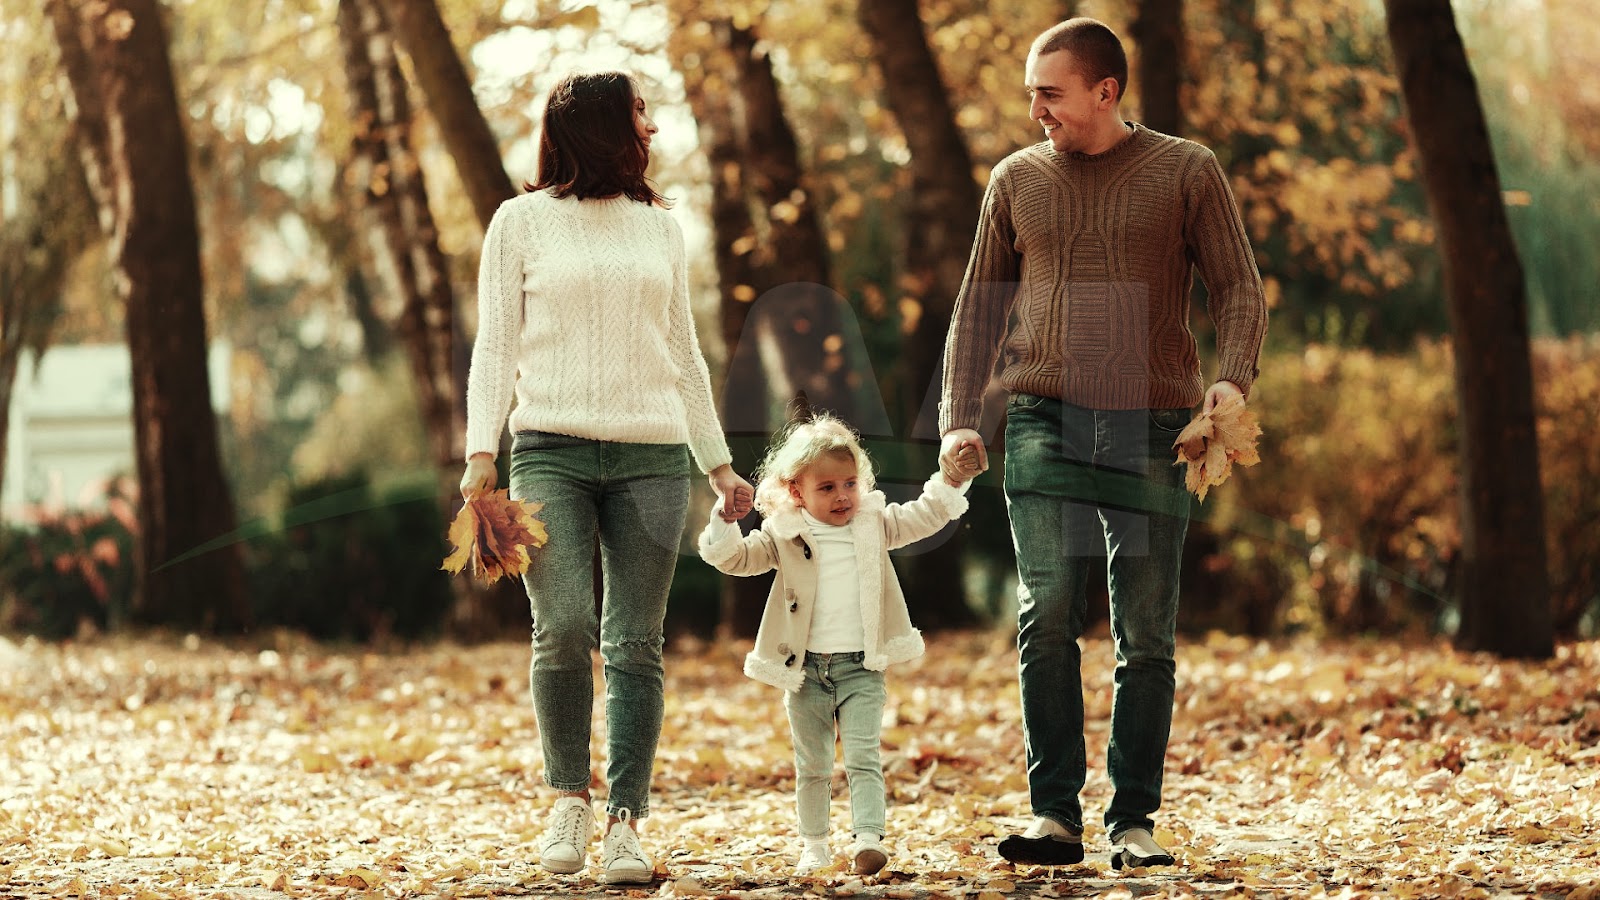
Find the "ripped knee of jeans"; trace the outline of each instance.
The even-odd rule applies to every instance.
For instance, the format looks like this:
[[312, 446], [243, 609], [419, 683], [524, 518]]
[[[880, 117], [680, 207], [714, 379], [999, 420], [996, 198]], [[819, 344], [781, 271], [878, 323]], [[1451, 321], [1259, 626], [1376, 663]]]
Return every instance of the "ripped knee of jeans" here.
[[612, 640], [603, 639], [601, 643], [601, 655], [606, 666], [634, 674], [647, 674], [661, 671], [664, 640], [660, 631], [633, 635], [624, 635]]

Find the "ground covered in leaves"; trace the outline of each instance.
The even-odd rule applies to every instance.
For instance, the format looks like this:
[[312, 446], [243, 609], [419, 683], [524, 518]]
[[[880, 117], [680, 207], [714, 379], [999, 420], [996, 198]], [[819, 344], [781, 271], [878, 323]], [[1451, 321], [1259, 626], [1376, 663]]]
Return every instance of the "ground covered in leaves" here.
[[[526, 686], [526, 645], [434, 646], [387, 651], [321, 646], [286, 636], [246, 646], [178, 639], [54, 644], [0, 642], [0, 897], [161, 898], [641, 896], [964, 898], [1045, 897], [1600, 897], [1600, 643], [1563, 646], [1553, 662], [1523, 665], [1455, 654], [1439, 645], [1270, 643], [1219, 637], [1180, 646], [1178, 697], [1159, 838], [1176, 848], [1177, 868], [1113, 873], [1099, 819], [1108, 799], [1103, 750], [1111, 696], [1109, 643], [1084, 642], [1091, 778], [1085, 792], [1088, 860], [1069, 869], [1013, 868], [995, 855], [997, 837], [1028, 821], [1013, 648], [1007, 632], [938, 636], [924, 659], [892, 671], [884, 734], [890, 801], [891, 865], [881, 877], [859, 879], [839, 869], [794, 881], [790, 749], [779, 694], [740, 675], [741, 646], [674, 646], [669, 662], [667, 722], [658, 762], [656, 807], [643, 836], [659, 862], [656, 882], [639, 890], [607, 890], [590, 875], [552, 876], [537, 868], [535, 843], [551, 793], [539, 782], [540, 753]], [[833, 811], [837, 832], [849, 827], [841, 775]]]

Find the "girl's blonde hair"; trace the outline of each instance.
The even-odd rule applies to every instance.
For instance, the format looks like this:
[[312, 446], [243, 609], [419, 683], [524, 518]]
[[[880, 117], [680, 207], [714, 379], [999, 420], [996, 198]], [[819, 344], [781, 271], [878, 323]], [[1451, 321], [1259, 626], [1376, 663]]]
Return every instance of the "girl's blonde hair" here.
[[807, 421], [792, 422], [777, 436], [755, 474], [757, 482], [754, 500], [755, 509], [766, 517], [780, 511], [794, 509], [797, 505], [789, 488], [808, 467], [827, 454], [849, 454], [858, 468], [858, 485], [863, 494], [876, 488], [872, 464], [854, 431], [841, 420], [829, 414], [821, 413]]

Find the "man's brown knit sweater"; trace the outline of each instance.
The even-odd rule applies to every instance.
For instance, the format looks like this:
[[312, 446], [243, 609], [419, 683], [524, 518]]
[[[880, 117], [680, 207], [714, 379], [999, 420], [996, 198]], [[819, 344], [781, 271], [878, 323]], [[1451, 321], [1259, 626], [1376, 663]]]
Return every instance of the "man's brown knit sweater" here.
[[[1198, 405], [1204, 392], [1195, 338], [1188, 325], [1190, 291], [1196, 267], [1206, 285], [1219, 345], [1220, 379], [1234, 382], [1247, 394], [1255, 377], [1267, 316], [1260, 278], [1232, 192], [1213, 153], [1198, 144], [1133, 125], [1133, 134], [1097, 156], [1058, 152], [1047, 141], [1011, 154], [992, 172], [971, 257], [947, 337], [939, 430], [979, 427], [983, 394], [1003, 342], [1006, 355], [1000, 381], [1007, 390], [1041, 395], [1096, 409], [1174, 408]], [[1007, 329], [1014, 308], [1017, 322]]]

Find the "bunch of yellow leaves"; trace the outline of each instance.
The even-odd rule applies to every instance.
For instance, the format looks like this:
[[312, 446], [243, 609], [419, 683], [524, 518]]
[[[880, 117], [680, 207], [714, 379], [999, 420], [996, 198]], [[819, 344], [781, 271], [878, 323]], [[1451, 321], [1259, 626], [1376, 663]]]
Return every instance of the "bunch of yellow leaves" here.
[[1188, 464], [1186, 487], [1203, 502], [1210, 487], [1221, 484], [1229, 477], [1233, 463], [1245, 466], [1255, 466], [1260, 460], [1256, 442], [1262, 431], [1253, 412], [1247, 408], [1242, 397], [1232, 396], [1216, 405], [1212, 410], [1197, 417], [1180, 433], [1172, 446], [1177, 452], [1176, 465]]
[[470, 560], [473, 574], [488, 584], [504, 576], [521, 576], [529, 567], [531, 560], [530, 549], [540, 548], [548, 541], [544, 522], [534, 517], [543, 504], [510, 499], [507, 489], [472, 495], [465, 503], [449, 527], [448, 537], [455, 549], [446, 557], [441, 568], [453, 574], [460, 573]]

